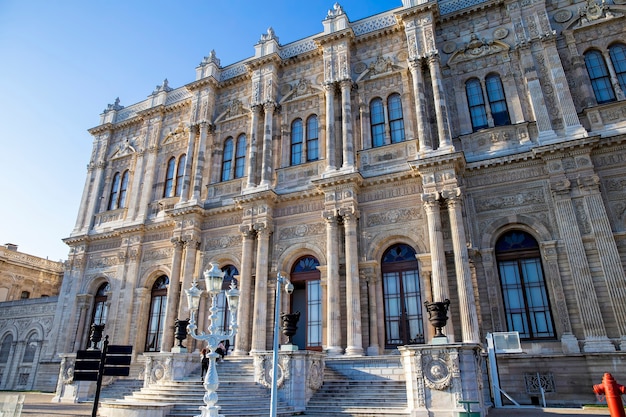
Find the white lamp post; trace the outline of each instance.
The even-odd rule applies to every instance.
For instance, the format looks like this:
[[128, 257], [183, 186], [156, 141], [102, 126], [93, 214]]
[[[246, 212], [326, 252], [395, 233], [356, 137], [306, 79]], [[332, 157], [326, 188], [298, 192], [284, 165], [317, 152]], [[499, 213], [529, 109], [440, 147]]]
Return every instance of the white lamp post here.
[[273, 350], [272, 380], [271, 391], [271, 402], [270, 417], [277, 417], [277, 402], [278, 358], [279, 328], [281, 297], [281, 285], [284, 284], [285, 291], [289, 294], [293, 293], [294, 288], [293, 284], [286, 278], [282, 276], [279, 271], [277, 275], [277, 279], [275, 303], [275, 323], [274, 327]]
[[211, 299], [211, 306], [209, 310], [209, 320], [208, 335], [203, 332], [197, 335], [196, 316], [203, 291], [197, 287], [197, 281], [193, 280], [191, 288], [185, 290], [191, 314], [190, 322], [187, 328], [188, 333], [195, 339], [205, 341], [210, 352], [209, 357], [209, 367], [203, 382], [206, 392], [203, 399], [206, 405], [201, 407], [202, 413], [199, 417], [221, 417], [217, 404], [218, 396], [216, 392], [219, 385], [219, 381], [216, 366], [216, 359], [219, 355], [215, 352], [221, 341], [228, 340], [232, 343], [237, 331], [237, 310], [239, 299], [239, 291], [233, 282], [230, 290], [226, 291], [226, 295], [231, 316], [229, 332], [222, 331], [218, 318], [217, 296], [222, 292], [222, 285], [224, 274], [219, 268], [218, 263], [210, 263], [211, 267], [203, 273], [207, 291]]

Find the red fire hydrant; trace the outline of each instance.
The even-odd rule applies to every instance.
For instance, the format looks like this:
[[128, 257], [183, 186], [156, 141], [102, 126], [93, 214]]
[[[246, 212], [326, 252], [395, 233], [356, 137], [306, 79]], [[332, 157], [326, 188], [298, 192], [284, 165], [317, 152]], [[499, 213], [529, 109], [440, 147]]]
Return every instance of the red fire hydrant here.
[[626, 387], [618, 384], [610, 373], [605, 373], [603, 377], [602, 384], [598, 384], [593, 386], [594, 393], [599, 395], [604, 394], [611, 417], [626, 417], [621, 397], [621, 395], [626, 393]]

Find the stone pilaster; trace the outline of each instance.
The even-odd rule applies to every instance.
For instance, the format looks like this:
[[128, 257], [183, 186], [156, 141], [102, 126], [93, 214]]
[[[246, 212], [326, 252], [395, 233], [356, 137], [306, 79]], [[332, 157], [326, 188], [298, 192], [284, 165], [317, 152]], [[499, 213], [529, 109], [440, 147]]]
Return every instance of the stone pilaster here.
[[196, 162], [193, 175], [193, 191], [191, 199], [196, 204], [200, 202], [202, 190], [202, 183], [206, 158], [207, 135], [209, 130], [214, 127], [209, 126], [207, 122], [201, 122], [199, 125], [199, 137], [197, 151]]
[[451, 140], [450, 125], [449, 118], [443, 85], [443, 82], [440, 65], [440, 58], [436, 54], [427, 58], [432, 82], [433, 95], [435, 111], [437, 122], [437, 128], [439, 139], [439, 144], [438, 149], [445, 150], [452, 150], [453, 148]]
[[432, 301], [438, 302], [449, 298], [449, 292], [447, 280], [447, 271], [445, 257], [441, 220], [439, 194], [438, 193], [422, 194], [422, 199], [427, 218], [429, 235], [429, 241], [431, 254], [432, 276]]
[[448, 207], [452, 237], [458, 296], [459, 300], [459, 312], [461, 320], [462, 342], [467, 343], [480, 343], [480, 336], [478, 324], [478, 317], [473, 289], [471, 272], [469, 266], [469, 259], [463, 219], [462, 213], [460, 189], [456, 189], [443, 192], [448, 203]]
[[344, 80], [340, 82], [341, 91], [342, 121], [342, 144], [343, 158], [342, 169], [346, 169], [349, 170], [354, 169], [354, 149], [352, 125], [351, 97], [352, 81], [350, 80]]
[[432, 150], [431, 142], [430, 131], [427, 121], [428, 120], [426, 112], [427, 104], [425, 94], [424, 95], [425, 87], [423, 77], [421, 60], [416, 58], [416, 59], [409, 61], [409, 68], [412, 77], [413, 95], [415, 98], [415, 111], [417, 123], [417, 133], [419, 145], [419, 151], [421, 155]]
[[263, 143], [263, 151], [261, 179], [260, 186], [268, 186], [271, 184], [273, 171], [272, 162], [272, 146], [273, 124], [273, 114], [276, 107], [276, 104], [272, 102], [268, 102], [263, 105], [265, 115], [264, 120]]
[[250, 138], [247, 173], [247, 181], [246, 188], [252, 188], [256, 186], [257, 154], [257, 128], [261, 106], [259, 105], [251, 105], [250, 134]]
[[324, 85], [325, 93], [326, 115], [326, 171], [335, 171], [337, 166], [335, 156], [336, 152], [336, 148], [334, 106], [335, 84], [329, 83]]
[[358, 260], [357, 233], [358, 213], [354, 212], [341, 212], [345, 230], [345, 248], [346, 270], [346, 296], [347, 340], [346, 355], [363, 355], [361, 320], [360, 287]]
[[327, 211], [323, 213], [326, 223], [326, 236], [327, 240], [326, 245], [327, 263], [327, 292], [326, 296], [327, 304], [326, 314], [327, 320], [327, 332], [326, 349], [329, 355], [337, 355], [342, 353], [341, 342], [341, 322], [340, 297], [338, 247], [339, 248], [337, 224], [337, 214], [333, 211]]
[[235, 340], [235, 344], [234, 355], [246, 355], [250, 350], [251, 325], [250, 318], [251, 306], [253, 298], [252, 289], [252, 269], [254, 252], [255, 234], [251, 227], [247, 225], [243, 225], [239, 228], [242, 234], [242, 270], [240, 271], [239, 286], [241, 300], [251, 300], [248, 302], [239, 302], [237, 317], [238, 319], [238, 333]]
[[267, 314], [268, 308], [267, 304], [268, 298], [268, 269], [269, 261], [268, 257], [269, 253], [269, 241], [271, 230], [266, 224], [258, 224], [254, 226], [257, 233], [258, 244], [256, 262], [256, 275], [254, 301], [254, 306], [251, 353], [266, 350], [267, 333], [269, 329], [267, 327]]
[[[184, 241], [184, 260], [182, 272], [183, 277], [178, 312], [176, 318], [181, 320], [190, 317], [190, 312], [187, 303], [187, 299], [185, 290], [191, 288], [191, 284], [194, 279], [197, 250], [200, 245], [199, 239], [192, 237], [186, 237]], [[199, 271], [200, 279], [201, 280], [203, 271]]]
[[163, 332], [160, 349], [161, 352], [169, 352], [173, 346], [174, 340], [174, 322], [177, 314], [180, 296], [180, 279], [182, 259], [182, 255], [184, 243], [180, 238], [172, 238], [171, 242], [174, 246], [174, 251], [172, 263], [171, 274], [169, 281], [166, 311], [163, 327]]
[[183, 203], [188, 201], [190, 195], [190, 191], [192, 175], [192, 166], [194, 157], [194, 151], [196, 143], [197, 131], [196, 126], [190, 126], [189, 131], [184, 170], [183, 175], [183, 179], [181, 192], [180, 196], [179, 203]]

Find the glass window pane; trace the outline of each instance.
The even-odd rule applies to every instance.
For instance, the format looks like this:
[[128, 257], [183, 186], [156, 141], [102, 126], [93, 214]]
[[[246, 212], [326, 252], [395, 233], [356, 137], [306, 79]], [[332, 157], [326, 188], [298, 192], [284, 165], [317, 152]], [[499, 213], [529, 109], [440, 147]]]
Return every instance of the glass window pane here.
[[318, 131], [318, 125], [317, 116], [313, 115], [308, 118], [307, 123], [307, 162], [319, 160], [319, 154]]
[[166, 176], [163, 196], [164, 198], [171, 197], [172, 195], [174, 181], [175, 163], [175, 158], [172, 157], [168, 162], [166, 172]]
[[291, 165], [297, 165], [302, 163], [303, 137], [303, 124], [301, 119], [297, 119], [292, 122], [291, 131]]
[[597, 103], [603, 103], [616, 100], [616, 98], [611, 83], [607, 67], [601, 53], [597, 51], [591, 51], [585, 54], [585, 62]]
[[237, 142], [236, 148], [235, 167], [235, 178], [240, 178], [244, 177], [245, 173], [245, 168], [246, 142], [246, 136], [243, 134], [238, 137]]
[[472, 124], [474, 131], [488, 127], [486, 112], [482, 90], [480, 83], [477, 79], [471, 79], [466, 82], [466, 92]]
[[510, 124], [510, 119], [505, 98], [504, 91], [500, 77], [496, 75], [490, 75], [485, 79], [487, 94], [493, 119], [496, 126], [506, 125]]
[[230, 138], [225, 141], [223, 155], [222, 169], [222, 173], [221, 180], [223, 181], [227, 181], [231, 179], [231, 169], [232, 165], [233, 153], [234, 144], [232, 138]]
[[621, 44], [610, 46], [609, 50], [612, 64], [614, 68], [621, 88], [624, 93], [626, 93], [626, 46]]
[[388, 100], [388, 106], [391, 140], [392, 143], [397, 143], [401, 142], [405, 140], [405, 135], [401, 99], [399, 94], [392, 94]]
[[370, 120], [371, 124], [372, 146], [376, 147], [384, 145], [384, 112], [382, 99], [376, 97], [370, 104]]

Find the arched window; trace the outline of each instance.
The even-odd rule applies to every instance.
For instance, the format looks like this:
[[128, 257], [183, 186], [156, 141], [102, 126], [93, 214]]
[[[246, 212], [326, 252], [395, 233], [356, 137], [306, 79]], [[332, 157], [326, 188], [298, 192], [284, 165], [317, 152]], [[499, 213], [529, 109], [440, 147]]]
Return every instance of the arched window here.
[[[221, 329], [226, 332], [229, 331], [232, 311], [229, 310], [225, 292], [219, 293], [216, 299], [216, 303], [218, 310], [218, 315], [217, 322], [221, 324]], [[236, 267], [232, 265], [227, 265], [221, 268], [224, 273], [222, 284], [222, 290], [228, 291], [231, 288], [231, 284], [237, 285], [237, 279], [234, 277], [240, 275]]]
[[302, 332], [299, 330], [293, 338], [293, 342], [301, 348], [311, 350], [322, 350], [322, 294], [320, 276], [320, 272], [317, 268], [319, 264], [318, 260], [312, 256], [305, 256], [298, 259], [293, 266], [290, 275], [290, 279], [294, 286], [294, 291], [291, 297], [291, 312], [300, 311], [301, 315], [298, 325], [299, 328], [306, 329]]
[[385, 317], [385, 348], [392, 348], [411, 343], [424, 343], [423, 315], [421, 291], [417, 260], [415, 256], [415, 252], [409, 245], [399, 244], [391, 247], [385, 252], [382, 259], [383, 293]]
[[151, 293], [151, 298], [147, 332], [146, 338], [145, 351], [150, 352], [156, 352], [160, 350], [161, 339], [163, 334], [164, 322], [167, 304], [167, 288], [169, 284], [169, 280], [167, 276], [163, 275], [158, 278], [153, 285]]
[[0, 344], [0, 364], [7, 364], [11, 350], [12, 345], [13, 341], [13, 337], [11, 334], [7, 334], [3, 339], [1, 343]]
[[119, 196], [118, 201], [118, 207], [121, 208], [125, 207], [126, 199], [127, 195], [127, 191], [129, 179], [129, 172], [127, 169], [122, 175], [122, 180], [121, 180]]
[[307, 162], [315, 161], [319, 159], [319, 151], [318, 128], [318, 120], [316, 115], [311, 115], [307, 120], [306, 138], [307, 138], [306, 144], [307, 156]]
[[473, 130], [477, 131], [488, 127], [488, 123], [484, 98], [480, 82], [477, 78], [472, 78], [466, 82], [466, 91], [472, 126]]
[[244, 175], [245, 164], [246, 142], [246, 137], [244, 134], [240, 134], [237, 140], [235, 160], [235, 169], [234, 178], [242, 178]]
[[496, 247], [496, 254], [508, 331], [518, 331], [521, 339], [537, 339], [554, 338], [555, 334], [548, 296], [541, 263], [541, 257], [538, 242], [526, 232], [515, 230], [506, 233], [497, 240]]
[[118, 172], [114, 175], [111, 187], [111, 190], [109, 199], [108, 210], [114, 210], [124, 207], [127, 195], [127, 191], [129, 179], [129, 171], [127, 170], [121, 174]]
[[233, 159], [234, 143], [232, 137], [229, 137], [224, 143], [221, 180], [223, 181], [227, 181], [231, 179], [231, 171]]
[[510, 119], [503, 87], [500, 77], [492, 73], [491, 75], [487, 76], [485, 80], [487, 96], [491, 113], [495, 126], [501, 126], [510, 124]]
[[173, 157], [169, 159], [167, 164], [165, 184], [164, 185], [164, 190], [163, 197], [166, 198], [173, 196], [174, 182], [174, 178], [176, 166], [176, 159]]
[[37, 350], [38, 343], [36, 339], [37, 339], [37, 335], [34, 333], [32, 333], [27, 340], [22, 361], [24, 363], [31, 363], [34, 361]]
[[599, 104], [617, 100], [616, 99], [615, 93], [612, 87], [608, 70], [606, 64], [602, 55], [599, 51], [591, 50], [584, 55], [586, 65], [596, 100]]
[[376, 98], [371, 101], [370, 106], [370, 117], [371, 129], [372, 147], [379, 147], [385, 145], [385, 118], [384, 113], [383, 102], [381, 98]]
[[405, 135], [403, 117], [402, 105], [400, 95], [396, 93], [393, 94], [388, 97], [388, 105], [389, 120], [391, 139], [391, 143], [397, 143], [405, 141]]
[[301, 119], [297, 119], [292, 122], [291, 129], [291, 165], [297, 165], [302, 163], [303, 141], [303, 123]]
[[108, 210], [113, 210], [117, 208], [118, 197], [120, 184], [120, 173], [116, 172], [114, 175], [112, 183], [111, 188], [109, 199]]
[[619, 82], [622, 92], [626, 93], [626, 46], [622, 44], [617, 44], [610, 47], [609, 50], [610, 55], [612, 64]]
[[182, 190], [185, 171], [186, 157], [185, 153], [179, 157], [176, 176], [176, 182], [175, 193], [174, 193], [177, 197], [181, 196]]
[[93, 308], [91, 324], [96, 324], [98, 325], [105, 324], [108, 312], [108, 305], [107, 301], [108, 297], [108, 293], [110, 292], [110, 287], [109, 283], [104, 283], [99, 287], [94, 299], [94, 308]]

